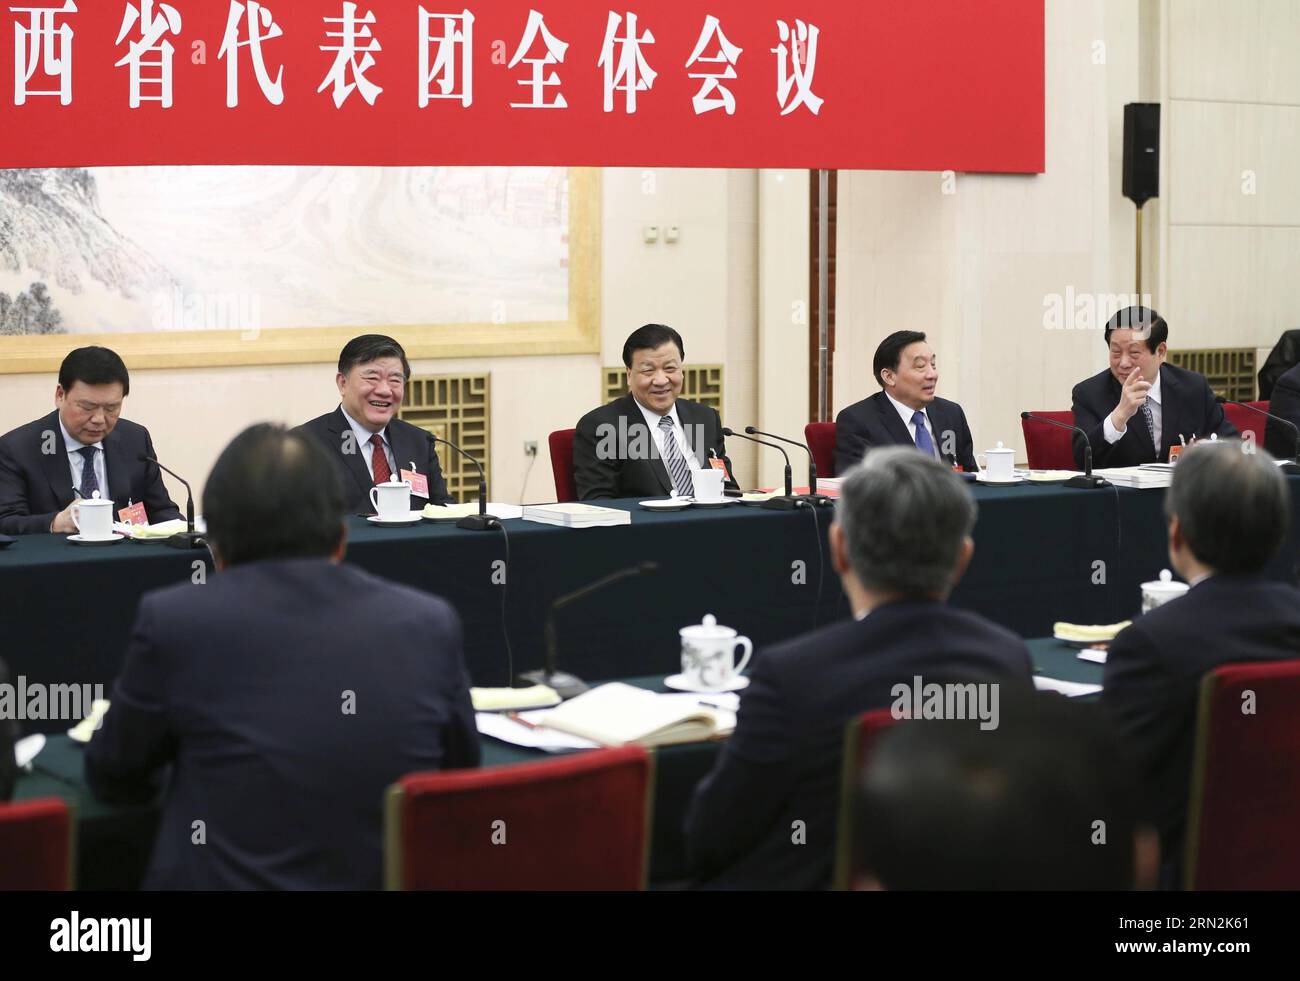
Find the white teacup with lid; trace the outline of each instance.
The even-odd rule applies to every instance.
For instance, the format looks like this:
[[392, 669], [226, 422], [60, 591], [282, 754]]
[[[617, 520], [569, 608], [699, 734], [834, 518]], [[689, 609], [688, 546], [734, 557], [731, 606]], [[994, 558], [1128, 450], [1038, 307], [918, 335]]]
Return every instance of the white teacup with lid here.
[[1161, 571], [1157, 580], [1141, 583], [1142, 599], [1142, 613], [1146, 613], [1170, 601], [1186, 594], [1190, 587], [1187, 583], [1173, 581], [1171, 571], [1167, 569]]
[[96, 490], [92, 499], [79, 499], [72, 504], [70, 517], [82, 541], [106, 541], [114, 537], [113, 526], [113, 501], [99, 496]]
[[[690, 684], [707, 689], [723, 689], [731, 685], [746, 666], [752, 654], [752, 643], [749, 638], [738, 635], [735, 629], [717, 624], [716, 618], [711, 614], [705, 616], [702, 623], [682, 628], [679, 632], [681, 639], [682, 675]], [[743, 647], [744, 653], [739, 663], [734, 662], [737, 645]]]
[[411, 498], [412, 486], [410, 482], [391, 479], [386, 483], [374, 485], [370, 491], [370, 500], [381, 521], [402, 521], [411, 519]]
[[1003, 443], [999, 441], [996, 447], [988, 450], [981, 454], [985, 461], [983, 479], [995, 482], [1011, 482], [1014, 478], [1014, 459], [1015, 453], [1013, 449], [1005, 448]]

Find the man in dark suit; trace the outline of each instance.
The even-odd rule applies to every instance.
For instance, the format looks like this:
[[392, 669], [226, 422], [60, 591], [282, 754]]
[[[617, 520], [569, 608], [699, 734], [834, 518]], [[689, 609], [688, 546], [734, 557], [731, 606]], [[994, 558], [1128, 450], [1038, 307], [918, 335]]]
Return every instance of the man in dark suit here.
[[374, 485], [401, 478], [401, 470], [410, 471], [427, 479], [428, 497], [413, 493], [412, 507], [418, 510], [428, 503], [441, 505], [451, 503], [433, 441], [427, 431], [397, 418], [411, 370], [403, 349], [395, 339], [380, 335], [364, 335], [349, 341], [340, 354], [336, 383], [341, 402], [339, 407], [298, 427], [295, 431], [308, 435], [324, 448], [341, 474], [347, 514], [375, 514], [369, 492]]
[[844, 475], [874, 447], [899, 445], [915, 447], [935, 458], [970, 473], [978, 472], [970, 430], [961, 405], [935, 396], [938, 378], [936, 357], [921, 331], [898, 331], [886, 338], [878, 347], [873, 360], [873, 375], [883, 390], [842, 410], [836, 419], [835, 473]]
[[[7, 801], [11, 798], [16, 778], [16, 762], [14, 752], [14, 744], [18, 738], [17, 721], [0, 715], [0, 802]], [[8, 670], [4, 662], [0, 659], [0, 686], [10, 684]]]
[[[1075, 386], [1072, 395], [1075, 424], [1087, 433], [1094, 468], [1132, 467], [1145, 463], [1168, 462], [1170, 447], [1218, 434], [1220, 439], [1239, 436], [1201, 374], [1166, 364], [1168, 325], [1156, 312], [1144, 307], [1129, 307], [1114, 314], [1103, 332], [1109, 351], [1109, 368]], [[1078, 468], [1085, 468], [1085, 442], [1077, 433], [1073, 437], [1073, 452]]]
[[1207, 672], [1224, 663], [1300, 658], [1300, 589], [1265, 578], [1264, 570], [1286, 536], [1291, 511], [1288, 484], [1264, 451], [1244, 452], [1242, 442], [1200, 443], [1180, 456], [1166, 500], [1170, 562], [1191, 587], [1188, 593], [1142, 616], [1117, 636], [1109, 648], [1100, 701], [1129, 742], [1147, 780], [1161, 831], [1166, 885], [1175, 885], [1181, 860], [1200, 681]]
[[[1282, 374], [1274, 385], [1268, 410], [1273, 414], [1281, 417], [1300, 427], [1300, 363]], [[1265, 434], [1265, 446], [1269, 453], [1279, 459], [1294, 460], [1297, 455], [1297, 438], [1294, 430], [1269, 420]]]
[[376, 889], [382, 883], [382, 801], [386, 787], [410, 772], [477, 766], [479, 750], [458, 617], [447, 602], [343, 564], [346, 529], [339, 475], [325, 453], [307, 438], [262, 424], [240, 434], [220, 456], [204, 490], [204, 510], [217, 574], [204, 585], [181, 584], [144, 595], [121, 675], [115, 683], [108, 713], [86, 751], [86, 778], [96, 796], [111, 802], [150, 799], [165, 782], [162, 818], [145, 886], [162, 889]]
[[712, 888], [825, 888], [830, 880], [845, 726], [863, 711], [888, 707], [903, 715], [900, 700], [918, 685], [964, 684], [979, 706], [963, 701], [964, 718], [976, 717], [995, 726], [999, 687], [1029, 688], [1031, 676], [1030, 656], [1022, 639], [975, 614], [948, 606], [945, 599], [971, 560], [976, 506], [961, 480], [938, 461], [902, 447], [875, 450], [844, 478], [830, 535], [832, 558], [856, 616], [755, 654], [750, 685], [742, 693], [736, 730], [723, 749], [714, 770], [697, 789], [686, 819], [688, 852], [701, 883]]
[[56, 410], [48, 416], [24, 425], [0, 437], [0, 534], [75, 534], [70, 505], [79, 497], [90, 499], [94, 494], [113, 500], [115, 512], [133, 502], [143, 503], [149, 521], [154, 523], [180, 518], [180, 512], [169, 496], [157, 465], [143, 462], [140, 455], [157, 456], [146, 428], [120, 418], [123, 402], [130, 389], [128, 370], [117, 353], [103, 347], [86, 347], [72, 351], [62, 362], [55, 392]]
[[[720, 418], [716, 409], [679, 397], [683, 382], [684, 345], [678, 332], [664, 325], [648, 324], [633, 332], [624, 344], [623, 355], [630, 393], [584, 415], [577, 425], [573, 445], [573, 466], [578, 496], [581, 501], [629, 497], [694, 496], [693, 470], [724, 466], [725, 449]], [[727, 486], [736, 486], [728, 473]]]

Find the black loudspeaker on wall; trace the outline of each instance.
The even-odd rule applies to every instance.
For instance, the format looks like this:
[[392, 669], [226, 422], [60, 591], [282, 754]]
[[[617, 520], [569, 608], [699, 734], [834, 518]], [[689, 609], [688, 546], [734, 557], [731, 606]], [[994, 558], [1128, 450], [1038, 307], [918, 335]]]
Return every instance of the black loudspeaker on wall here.
[[1146, 201], [1159, 196], [1160, 136], [1160, 103], [1129, 103], [1124, 106], [1124, 132], [1122, 193], [1140, 208]]

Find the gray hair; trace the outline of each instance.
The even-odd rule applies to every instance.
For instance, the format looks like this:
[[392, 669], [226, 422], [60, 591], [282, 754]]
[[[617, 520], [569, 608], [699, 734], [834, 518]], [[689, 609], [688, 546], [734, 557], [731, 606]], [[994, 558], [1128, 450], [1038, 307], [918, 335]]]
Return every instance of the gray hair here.
[[959, 477], [932, 457], [909, 447], [888, 447], [873, 450], [843, 478], [835, 516], [844, 533], [850, 566], [863, 586], [874, 591], [903, 593], [912, 596], [947, 596], [963, 543], [973, 529], [977, 514], [976, 504]]
[[1166, 515], [1177, 517], [1189, 548], [1198, 561], [1218, 572], [1245, 574], [1262, 572], [1288, 534], [1291, 506], [1289, 488], [1272, 457], [1252, 444], [1236, 440], [1201, 441], [1184, 452], [1179, 458], [1165, 501]]

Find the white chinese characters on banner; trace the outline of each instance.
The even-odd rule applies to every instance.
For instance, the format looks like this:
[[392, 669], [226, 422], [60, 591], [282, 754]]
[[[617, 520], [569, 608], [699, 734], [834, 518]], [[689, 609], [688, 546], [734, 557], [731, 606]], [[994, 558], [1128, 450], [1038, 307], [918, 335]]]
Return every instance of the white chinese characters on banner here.
[[[473, 104], [473, 34], [474, 16], [467, 8], [460, 14], [429, 13], [421, 6], [419, 10], [419, 33], [420, 81], [419, 108], [426, 108], [431, 100], [456, 100], [467, 108]], [[441, 21], [441, 35], [435, 36], [430, 33], [433, 21]], [[431, 49], [435, 46], [437, 54], [431, 58]], [[459, 68], [459, 83], [457, 79], [457, 64]], [[436, 81], [437, 91], [432, 88]]]
[[[168, 3], [160, 3], [156, 14], [153, 0], [138, 0], [138, 5], [127, 2], [121, 27], [115, 43], [120, 46], [131, 31], [139, 26], [140, 37], [130, 43], [127, 54], [115, 64], [115, 68], [129, 65], [130, 89], [129, 106], [136, 110], [144, 102], [159, 102], [163, 108], [171, 108], [173, 104], [173, 74], [174, 46], [163, 36], [167, 34], [178, 35], [182, 26], [181, 14]], [[146, 86], [155, 94], [143, 94]]]
[[[227, 108], [233, 108], [239, 105], [238, 73], [238, 52], [240, 47], [248, 47], [256, 78], [265, 97], [272, 105], [280, 105], [284, 102], [282, 65], [273, 82], [269, 76], [262, 51], [262, 42], [282, 37], [284, 32], [276, 22], [270, 10], [254, 0], [242, 3], [237, 0], [231, 0], [227, 24], [218, 57], [227, 59]], [[246, 40], [239, 40], [239, 24], [247, 15], [248, 35]]]
[[[818, 40], [820, 32], [817, 26], [807, 24], [801, 20], [796, 20], [793, 31], [785, 21], [777, 21], [780, 44], [771, 51], [778, 56], [778, 75], [777, 98], [782, 108], [782, 116], [788, 115], [804, 104], [816, 116], [825, 101], [813, 93], [811, 89], [816, 65]], [[792, 89], [797, 89], [791, 98]]]
[[316, 92], [321, 92], [333, 85], [332, 95], [336, 108], [340, 108], [355, 89], [371, 107], [383, 89], [366, 77], [365, 73], [375, 65], [374, 53], [383, 50], [372, 29], [376, 22], [373, 11], [369, 10], [358, 19], [357, 3], [348, 1], [343, 4], [342, 17], [324, 17], [327, 38], [336, 39], [338, 43], [321, 45], [319, 50], [337, 53], [332, 68]]
[[[76, 0], [62, 0], [62, 5], [7, 7], [14, 16], [14, 105], [21, 106], [34, 96], [58, 97], [62, 106], [73, 100], [73, 28], [66, 15], [79, 13]], [[180, 36], [183, 18], [173, 0], [124, 0], [125, 11], [115, 44], [120, 47], [130, 37], [129, 48], [114, 67], [130, 67], [130, 109], [152, 101], [165, 109], [173, 107], [173, 70], [175, 50], [169, 36]], [[419, 108], [426, 108], [433, 100], [452, 100], [469, 109], [474, 103], [474, 14], [467, 8], [458, 13], [436, 13], [418, 8]], [[331, 89], [335, 107], [340, 109], [355, 91], [372, 107], [385, 89], [367, 76], [383, 48], [375, 34], [376, 15], [355, 0], [342, 0], [340, 16], [324, 17], [325, 41], [318, 50], [336, 55], [317, 93]], [[637, 13], [610, 11], [597, 65], [603, 72], [603, 112], [636, 114], [639, 94], [651, 91], [659, 74], [648, 62], [645, 46], [657, 44], [652, 29], [639, 27]], [[240, 48], [246, 48], [261, 92], [273, 106], [285, 103], [283, 63], [272, 78], [265, 61], [264, 42], [285, 37], [268, 6], [257, 0], [231, 0], [218, 58], [226, 60], [226, 108], [239, 107]], [[571, 45], [548, 30], [543, 13], [530, 7], [522, 38], [505, 68], [516, 73], [513, 84], [526, 90], [510, 109], [568, 109], [557, 66], [564, 64]], [[743, 49], [729, 40], [718, 17], [708, 13], [685, 67], [688, 78], [701, 82], [691, 101], [696, 117], [718, 110], [733, 117], [739, 108], [733, 87]], [[821, 28], [802, 20], [776, 20], [776, 95], [782, 118], [802, 108], [817, 117], [826, 101], [813, 91]]]
[[[568, 104], [563, 94], [557, 91], [554, 102], [546, 102], [546, 88], [551, 87], [559, 88], [561, 81], [557, 72], [553, 71], [547, 76], [546, 69], [563, 62], [569, 45], [553, 36], [545, 26], [543, 14], [531, 9], [521, 43], [507, 67], [513, 69], [522, 62], [532, 68], [530, 78], [516, 81], [518, 85], [532, 88], [532, 99], [528, 103], [511, 103], [511, 108], [567, 108]], [[537, 42], [539, 37], [544, 45], [544, 56], [529, 56]]]
[[[704, 83], [693, 99], [694, 110], [697, 116], [721, 107], [729, 115], [735, 115], [736, 101], [732, 92], [720, 82], [737, 78], [736, 65], [743, 50], [730, 42], [722, 31], [718, 18], [713, 15], [707, 15], [704, 27], [694, 50], [686, 64], [688, 69], [699, 64], [718, 65], [722, 70], [709, 72], [699, 71], [687, 74], [691, 79], [704, 79]], [[718, 54], [710, 56], [704, 55], [716, 35]]]
[[[625, 111], [629, 114], [636, 113], [637, 93], [650, 90], [658, 75], [647, 62], [641, 50], [642, 45], [655, 43], [654, 34], [648, 29], [639, 37], [637, 33], [637, 14], [629, 12], [626, 19], [627, 33], [625, 37], [617, 37], [622, 17], [611, 11], [608, 18], [607, 28], [598, 65], [604, 68], [604, 112], [609, 113], [614, 111], [615, 92], [625, 92]], [[613, 51], [617, 44], [619, 51], [617, 57]]]
[[[28, 16], [27, 27], [16, 19], [14, 25], [14, 105], [23, 106], [29, 96], [58, 96], [62, 106], [70, 105], [72, 101], [72, 45], [74, 34], [72, 27], [67, 22], [57, 23], [58, 15], [76, 13], [78, 9], [74, 0], [68, 0], [60, 7], [10, 7], [10, 13]], [[39, 68], [45, 79], [57, 80], [57, 89], [28, 89], [29, 84]]]

